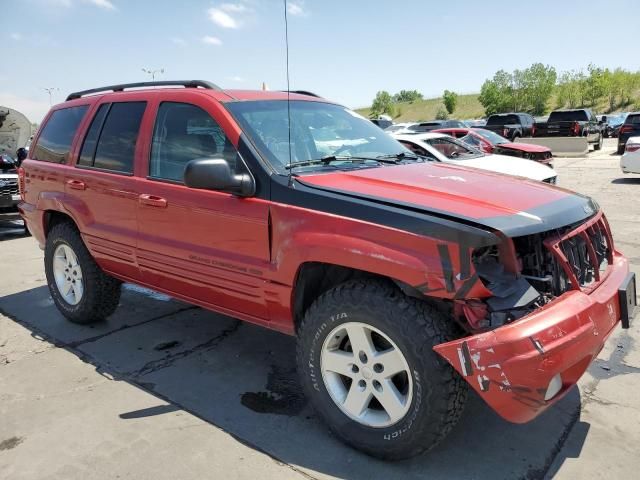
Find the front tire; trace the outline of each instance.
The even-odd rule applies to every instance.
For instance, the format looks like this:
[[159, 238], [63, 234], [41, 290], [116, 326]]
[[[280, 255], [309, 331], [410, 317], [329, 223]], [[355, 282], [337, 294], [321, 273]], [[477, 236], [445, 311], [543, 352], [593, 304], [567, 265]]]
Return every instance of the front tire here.
[[86, 324], [104, 320], [115, 311], [120, 299], [120, 282], [104, 273], [96, 263], [84, 244], [76, 227], [72, 223], [64, 222], [53, 226], [47, 236], [45, 251], [45, 272], [52, 299], [61, 313], [73, 323]]
[[454, 339], [455, 333], [452, 322], [424, 302], [406, 296], [394, 286], [376, 281], [353, 280], [338, 286], [322, 295], [308, 310], [298, 330], [298, 369], [304, 390], [319, 415], [342, 441], [368, 454], [382, 459], [397, 460], [417, 455], [434, 447], [449, 433], [461, 414], [467, 397], [467, 385], [448, 364], [433, 351], [433, 346]]

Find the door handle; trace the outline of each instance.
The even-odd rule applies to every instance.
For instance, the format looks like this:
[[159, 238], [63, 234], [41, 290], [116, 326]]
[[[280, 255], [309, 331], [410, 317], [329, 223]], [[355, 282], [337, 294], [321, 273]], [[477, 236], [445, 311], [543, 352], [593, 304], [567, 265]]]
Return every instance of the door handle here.
[[70, 188], [78, 190], [84, 190], [86, 189], [86, 185], [83, 181], [70, 179], [66, 181], [66, 183], [69, 187]]
[[161, 197], [149, 194], [142, 194], [138, 197], [140, 205], [141, 204], [155, 207], [166, 208], [167, 206], [167, 200]]

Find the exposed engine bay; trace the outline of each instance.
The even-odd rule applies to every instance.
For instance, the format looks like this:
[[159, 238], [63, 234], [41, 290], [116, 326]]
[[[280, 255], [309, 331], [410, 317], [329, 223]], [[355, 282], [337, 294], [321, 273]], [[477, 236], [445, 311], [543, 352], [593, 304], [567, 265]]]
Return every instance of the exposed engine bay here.
[[[514, 247], [516, 272], [507, 270], [497, 246], [485, 247], [474, 252], [473, 261], [478, 276], [493, 296], [486, 299], [463, 302], [462, 311], [469, 325], [473, 330], [494, 328], [521, 318], [541, 307], [571, 289], [586, 289], [594, 287], [607, 268], [612, 249], [606, 221], [601, 216], [598, 221], [572, 225], [556, 230], [511, 239]], [[558, 245], [559, 255], [552, 252], [552, 245]]]

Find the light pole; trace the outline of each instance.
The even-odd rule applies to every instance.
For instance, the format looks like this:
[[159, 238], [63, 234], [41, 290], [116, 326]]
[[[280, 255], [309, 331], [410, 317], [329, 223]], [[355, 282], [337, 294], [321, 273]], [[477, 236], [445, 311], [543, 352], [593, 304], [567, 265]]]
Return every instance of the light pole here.
[[141, 68], [143, 72], [148, 74], [151, 75], [152, 79], [152, 81], [155, 81], [155, 76], [158, 74], [163, 74], [164, 72], [164, 68], [156, 69], [152, 70], [152, 69]]
[[55, 87], [50, 87], [46, 88], [42, 88], [48, 93], [49, 97], [49, 101], [51, 107], [52, 105], [52, 95], [54, 91], [59, 91], [59, 88]]

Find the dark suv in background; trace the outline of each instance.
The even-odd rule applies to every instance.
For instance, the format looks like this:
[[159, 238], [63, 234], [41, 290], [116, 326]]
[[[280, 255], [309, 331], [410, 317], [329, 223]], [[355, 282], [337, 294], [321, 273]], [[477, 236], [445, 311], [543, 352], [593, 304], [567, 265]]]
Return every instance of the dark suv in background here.
[[535, 132], [535, 120], [530, 114], [524, 113], [504, 113], [502, 114], [495, 114], [488, 117], [486, 124], [483, 128], [494, 132], [512, 141], [520, 137], [532, 137]]
[[618, 136], [618, 141], [617, 154], [623, 154], [625, 149], [626, 143], [628, 139], [634, 136], [640, 136], [640, 112], [633, 112], [628, 114], [624, 123], [620, 128]]

